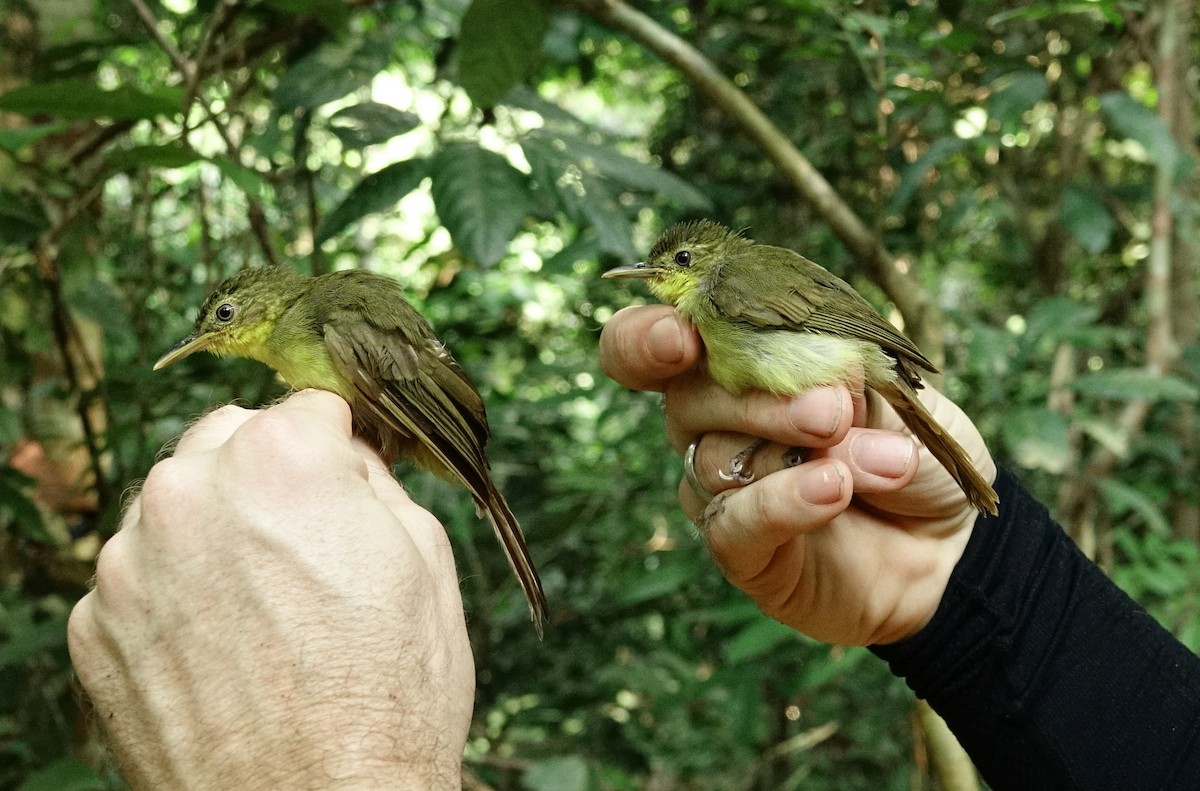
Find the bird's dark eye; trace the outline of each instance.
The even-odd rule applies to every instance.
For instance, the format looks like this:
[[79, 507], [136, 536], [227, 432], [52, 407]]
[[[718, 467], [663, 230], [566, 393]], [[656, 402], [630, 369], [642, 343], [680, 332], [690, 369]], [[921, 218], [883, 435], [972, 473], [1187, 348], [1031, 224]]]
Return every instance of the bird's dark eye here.
[[686, 250], [681, 250], [675, 254], [674, 259], [676, 264], [682, 267], [686, 267], [690, 265], [692, 257], [690, 252]]
[[235, 311], [234, 306], [230, 303], [223, 303], [216, 309], [215, 314], [218, 321], [223, 322], [228, 322], [233, 318]]

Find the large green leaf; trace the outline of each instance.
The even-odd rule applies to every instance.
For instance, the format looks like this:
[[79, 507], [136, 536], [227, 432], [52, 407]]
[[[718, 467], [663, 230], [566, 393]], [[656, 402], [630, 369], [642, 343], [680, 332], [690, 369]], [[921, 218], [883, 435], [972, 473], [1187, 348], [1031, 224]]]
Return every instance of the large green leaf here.
[[937, 166], [948, 157], [963, 148], [967, 142], [957, 137], [945, 137], [937, 140], [913, 162], [904, 168], [899, 183], [888, 204], [887, 211], [892, 214], [903, 210], [908, 204], [929, 171]]
[[1195, 163], [1177, 142], [1161, 118], [1151, 109], [1124, 92], [1117, 91], [1104, 94], [1100, 99], [1101, 107], [1111, 128], [1120, 135], [1135, 141], [1144, 148], [1151, 160], [1159, 164], [1176, 178], [1180, 178], [1194, 167]]
[[330, 129], [347, 149], [360, 149], [373, 144], [380, 143], [413, 130], [420, 125], [420, 118], [412, 113], [400, 110], [389, 105], [373, 102], [364, 102], [342, 109], [330, 116], [328, 123]]
[[724, 659], [731, 664], [753, 660], [770, 652], [777, 651], [781, 644], [800, 641], [800, 635], [796, 630], [767, 616], [763, 615], [750, 623], [729, 641], [724, 650]]
[[538, 131], [530, 134], [530, 140], [539, 139], [550, 144], [542, 147], [542, 155], [557, 153], [560, 169], [568, 164], [575, 164], [586, 172], [598, 174], [625, 188], [653, 194], [687, 209], [703, 211], [711, 210], [712, 204], [706, 195], [684, 180], [660, 168], [625, 155], [610, 146], [594, 143], [573, 134]]
[[33, 240], [50, 225], [45, 215], [38, 204], [28, 202], [9, 192], [0, 189], [0, 243], [23, 244]]
[[525, 176], [511, 166], [503, 156], [469, 143], [458, 143], [447, 146], [438, 152], [432, 163], [432, 194], [439, 217], [459, 248], [483, 266], [491, 266], [503, 257], [511, 240], [530, 210], [531, 200]]
[[1007, 416], [1002, 425], [1003, 436], [1010, 452], [1019, 465], [1027, 469], [1042, 469], [1054, 474], [1061, 474], [1066, 470], [1070, 459], [1070, 445], [1069, 424], [1065, 417], [1043, 406], [1036, 406], [1014, 411]]
[[1142, 369], [1127, 368], [1098, 371], [1079, 378], [1073, 384], [1075, 390], [1083, 394], [1120, 401], [1196, 401], [1199, 395], [1196, 387], [1174, 376], [1152, 374]]
[[305, 15], [313, 16], [332, 32], [337, 33], [345, 30], [350, 14], [349, 5], [343, 0], [266, 0], [267, 5], [286, 13], [298, 16]]
[[1074, 183], [1067, 186], [1063, 194], [1060, 210], [1060, 218], [1064, 226], [1081, 244], [1090, 253], [1097, 254], [1108, 247], [1115, 229], [1115, 222], [1094, 187], [1086, 184]]
[[17, 791], [101, 791], [109, 786], [89, 766], [73, 758], [61, 758], [54, 762], [29, 775]]
[[319, 244], [332, 237], [352, 223], [369, 214], [388, 210], [420, 185], [422, 181], [430, 173], [430, 161], [424, 158], [413, 158], [388, 165], [378, 171], [363, 178], [337, 207], [325, 217], [319, 226], [316, 235], [316, 243]]
[[0, 129], [0, 148], [13, 153], [48, 136], [55, 134], [67, 128], [67, 123], [53, 123], [8, 129]]
[[391, 49], [385, 37], [379, 36], [365, 42], [355, 39], [325, 45], [298, 61], [280, 78], [273, 96], [275, 105], [281, 112], [288, 112], [300, 108], [314, 108], [343, 97], [355, 90], [368, 84], [380, 72], [385, 69], [390, 59]]
[[1005, 74], [990, 83], [990, 88], [992, 92], [989, 101], [989, 115], [1005, 126], [1019, 122], [1023, 113], [1030, 109], [1047, 95], [1048, 89], [1045, 75], [1040, 71], [1019, 71]]
[[550, 4], [545, 0], [474, 0], [462, 19], [460, 42], [460, 83], [474, 104], [479, 107], [492, 107], [528, 73], [541, 54], [541, 44], [550, 24]]
[[589, 791], [589, 770], [586, 762], [577, 756], [559, 756], [538, 761], [524, 772], [521, 778], [522, 785], [530, 791]]
[[91, 82], [79, 80], [26, 85], [0, 95], [0, 109], [25, 115], [44, 114], [66, 120], [105, 119], [116, 121], [133, 121], [180, 114], [185, 93], [181, 88], [161, 86], [148, 91], [142, 91], [127, 85], [110, 90], [101, 89]]
[[136, 170], [143, 168], [180, 168], [205, 159], [194, 150], [176, 142], [169, 142], [158, 145], [147, 145], [115, 150], [107, 158], [107, 163], [111, 169], [118, 171]]

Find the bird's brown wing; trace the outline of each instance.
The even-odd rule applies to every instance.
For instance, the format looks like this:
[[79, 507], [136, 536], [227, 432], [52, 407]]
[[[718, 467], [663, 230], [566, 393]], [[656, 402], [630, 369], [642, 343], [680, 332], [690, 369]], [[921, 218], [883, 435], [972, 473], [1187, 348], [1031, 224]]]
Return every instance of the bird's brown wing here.
[[[486, 461], [483, 450], [489, 436], [482, 399], [462, 370], [419, 315], [406, 303], [394, 302], [385, 320], [358, 311], [342, 313], [333, 310], [324, 321], [325, 344], [335, 365], [356, 390], [356, 408], [367, 413], [356, 417], [362, 423], [376, 422], [384, 455], [394, 456], [398, 452], [413, 456], [438, 472], [454, 474], [478, 499], [487, 500]], [[410, 437], [418, 446], [404, 441]]]
[[[537, 632], [541, 635], [548, 608], [543, 590], [517, 520], [491, 478], [485, 453], [488, 431], [483, 401], [472, 383], [423, 318], [399, 295], [390, 300], [358, 300], [327, 312], [323, 325], [325, 344], [336, 367], [355, 389], [355, 424], [367, 424], [377, 436], [385, 456], [405, 455], [438, 473], [455, 478], [470, 491], [480, 512], [488, 516], [527, 598]], [[343, 297], [349, 299], [353, 289], [344, 289]]]
[[846, 282], [795, 252], [777, 247], [757, 246], [754, 251], [730, 260], [722, 268], [710, 292], [710, 298], [718, 310], [730, 319], [766, 329], [773, 328], [834, 334], [876, 343], [891, 356], [933, 373], [938, 371], [912, 342], [901, 334]]

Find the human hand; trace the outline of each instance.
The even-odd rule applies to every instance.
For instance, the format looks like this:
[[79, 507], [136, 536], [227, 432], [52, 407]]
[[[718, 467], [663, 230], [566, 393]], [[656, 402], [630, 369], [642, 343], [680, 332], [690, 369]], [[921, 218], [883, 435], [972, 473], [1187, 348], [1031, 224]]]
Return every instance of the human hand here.
[[208, 415], [182, 436], [172, 457], [156, 464], [97, 561], [96, 588], [76, 605], [69, 622], [69, 646], [78, 677], [90, 696], [127, 779], [134, 789], [340, 789], [344, 788], [459, 789], [461, 757], [473, 706], [474, 672], [451, 550], [440, 523], [410, 500], [372, 450], [352, 437], [348, 405], [336, 395], [310, 389], [264, 411], [225, 407]]
[[[680, 456], [692, 442], [698, 442], [694, 466], [701, 486], [714, 496], [709, 502], [684, 481], [678, 492], [684, 512], [698, 524], [709, 550], [727, 579], [750, 595], [765, 613], [817, 639], [848, 645], [884, 644], [910, 637], [931, 619], [978, 516], [947, 472], [907, 434], [899, 417], [873, 392], [854, 394], [846, 387], [816, 389], [791, 398], [751, 391], [735, 397], [713, 382], [700, 364], [704, 348], [697, 332], [667, 305], [624, 308], [605, 325], [600, 342], [601, 363], [610, 377], [631, 388], [664, 392], [668, 440]], [[976, 428], [958, 407], [928, 386], [919, 394], [933, 415], [973, 457], [988, 480], [995, 478], [995, 467]], [[752, 456], [755, 481], [743, 487], [721, 475], [735, 455], [760, 437], [772, 442]], [[783, 455], [794, 445], [811, 449], [803, 463], [786, 469]]]

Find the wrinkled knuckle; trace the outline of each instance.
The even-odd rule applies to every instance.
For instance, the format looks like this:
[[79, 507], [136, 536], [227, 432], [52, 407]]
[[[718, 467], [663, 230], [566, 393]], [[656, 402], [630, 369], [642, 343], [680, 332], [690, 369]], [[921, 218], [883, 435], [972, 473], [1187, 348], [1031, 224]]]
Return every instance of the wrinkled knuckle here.
[[148, 473], [139, 494], [130, 507], [130, 513], [136, 513], [136, 509], [153, 514], [170, 513], [179, 508], [191, 489], [192, 482], [185, 471], [187, 466], [176, 457], [170, 457], [155, 464]]

